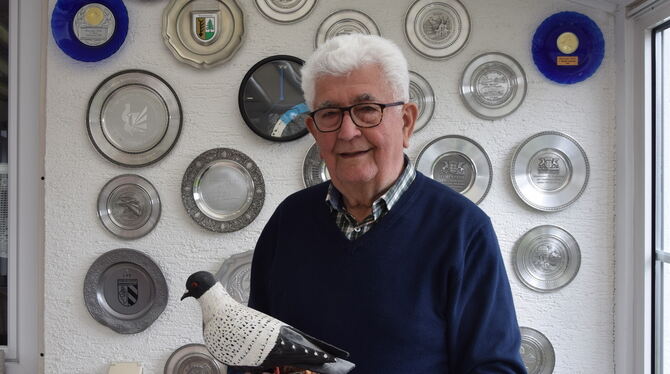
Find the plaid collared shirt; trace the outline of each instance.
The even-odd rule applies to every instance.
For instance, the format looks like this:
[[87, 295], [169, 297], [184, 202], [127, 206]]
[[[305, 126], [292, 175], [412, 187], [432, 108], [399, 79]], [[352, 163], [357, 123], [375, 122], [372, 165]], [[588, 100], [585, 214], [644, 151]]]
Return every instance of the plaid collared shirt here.
[[367, 217], [359, 224], [356, 220], [346, 209], [344, 205], [341, 193], [336, 189], [332, 183], [329, 186], [326, 201], [332, 213], [334, 214], [336, 223], [346, 237], [350, 240], [355, 240], [372, 229], [376, 222], [387, 213], [400, 198], [409, 187], [415, 178], [416, 172], [414, 167], [407, 156], [404, 156], [405, 164], [404, 169], [400, 176], [387, 192], [374, 201], [372, 207], [372, 214]]

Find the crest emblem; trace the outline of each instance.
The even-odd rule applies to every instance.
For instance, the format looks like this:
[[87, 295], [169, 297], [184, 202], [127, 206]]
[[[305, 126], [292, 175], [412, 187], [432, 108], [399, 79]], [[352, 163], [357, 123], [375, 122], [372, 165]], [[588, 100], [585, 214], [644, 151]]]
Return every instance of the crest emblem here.
[[192, 13], [192, 31], [196, 41], [202, 44], [207, 45], [212, 43], [218, 35], [219, 30], [217, 13], [211, 12], [209, 13]]
[[118, 300], [123, 306], [127, 307], [131, 307], [137, 303], [138, 299], [138, 279], [131, 279], [126, 278], [117, 280]]

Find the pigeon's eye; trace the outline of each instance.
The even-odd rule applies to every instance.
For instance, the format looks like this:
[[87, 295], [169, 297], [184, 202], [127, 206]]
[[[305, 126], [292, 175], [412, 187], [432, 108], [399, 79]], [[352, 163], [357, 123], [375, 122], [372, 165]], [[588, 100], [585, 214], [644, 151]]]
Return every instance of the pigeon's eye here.
[[193, 282], [192, 282], [190, 286], [192, 287], [190, 288], [197, 288], [199, 285], [199, 283], [195, 281]]

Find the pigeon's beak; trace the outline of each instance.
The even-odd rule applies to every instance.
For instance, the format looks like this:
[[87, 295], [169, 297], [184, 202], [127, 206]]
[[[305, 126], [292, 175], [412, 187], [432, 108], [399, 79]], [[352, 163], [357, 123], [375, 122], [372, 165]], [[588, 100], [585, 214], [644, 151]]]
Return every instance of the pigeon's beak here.
[[184, 300], [185, 298], [192, 297], [191, 293], [189, 292], [191, 291], [186, 291], [188, 292], [185, 292], [182, 296], [180, 300]]

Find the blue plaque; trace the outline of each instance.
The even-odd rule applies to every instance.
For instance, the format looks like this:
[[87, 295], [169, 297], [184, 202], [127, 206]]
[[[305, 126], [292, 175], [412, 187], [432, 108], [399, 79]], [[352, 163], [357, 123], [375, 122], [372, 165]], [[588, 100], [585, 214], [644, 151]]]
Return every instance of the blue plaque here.
[[51, 24], [52, 33], [57, 45], [68, 55], [77, 60], [88, 62], [100, 61], [114, 54], [122, 45], [126, 37], [128, 29], [128, 16], [126, 8], [121, 0], [58, 0], [52, 13]]
[[554, 14], [544, 20], [535, 32], [532, 43], [532, 54], [535, 65], [548, 79], [563, 84], [572, 84], [583, 81], [594, 74], [602, 62], [604, 55], [604, 40], [602, 32], [594, 21], [584, 14], [566, 11]]

